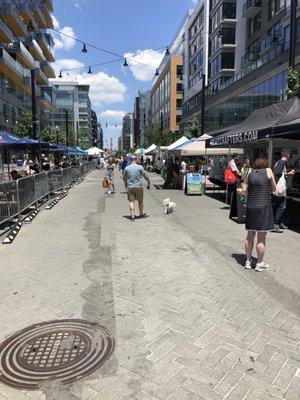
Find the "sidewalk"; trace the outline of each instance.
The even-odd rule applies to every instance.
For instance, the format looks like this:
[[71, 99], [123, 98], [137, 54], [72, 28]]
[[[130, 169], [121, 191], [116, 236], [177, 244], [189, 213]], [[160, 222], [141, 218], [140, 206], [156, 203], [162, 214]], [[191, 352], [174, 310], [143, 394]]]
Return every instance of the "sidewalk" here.
[[[149, 218], [132, 223], [122, 217], [128, 214], [126, 196], [121, 193], [121, 181], [117, 182], [117, 195], [106, 197], [100, 187], [101, 173], [94, 171], [51, 211], [43, 211], [31, 225], [23, 227], [12, 245], [0, 248], [0, 291], [2, 298], [0, 309], [0, 339], [36, 322], [65, 318], [80, 318], [98, 322], [107, 327], [116, 340], [116, 349], [110, 360], [97, 373], [62, 388], [57, 381], [37, 392], [16, 391], [0, 383], [0, 400], [110, 400], [183, 400], [187, 399], [228, 400], [279, 399], [296, 400], [299, 392], [300, 371], [299, 318], [296, 314], [299, 297], [295, 262], [290, 258], [287, 277], [274, 272], [262, 274], [244, 270], [231, 255], [242, 251], [244, 229], [227, 219], [227, 211], [220, 209], [221, 204], [211, 199], [203, 197], [186, 198], [181, 192], [152, 190], [146, 192], [146, 211], [150, 213]], [[175, 214], [165, 216], [163, 212], [162, 201], [166, 196], [176, 200], [177, 206]], [[283, 238], [291, 244], [298, 237], [289, 231]], [[275, 249], [282, 239], [276, 237], [271, 245], [274, 249], [273, 260], [277, 258]], [[278, 292], [278, 286], [290, 295], [283, 297]], [[153, 175], [154, 182], [160, 179]], [[218, 231], [214, 228], [218, 221]]]

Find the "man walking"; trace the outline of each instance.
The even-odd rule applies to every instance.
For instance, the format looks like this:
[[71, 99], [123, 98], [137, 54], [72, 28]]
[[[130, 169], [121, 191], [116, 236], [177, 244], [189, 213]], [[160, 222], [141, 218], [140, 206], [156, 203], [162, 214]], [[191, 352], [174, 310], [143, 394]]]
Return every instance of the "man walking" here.
[[135, 202], [137, 201], [139, 206], [140, 218], [146, 218], [148, 214], [144, 213], [143, 190], [142, 180], [143, 176], [147, 183], [147, 189], [150, 189], [150, 181], [144, 169], [141, 165], [137, 164], [137, 158], [134, 154], [131, 159], [131, 164], [125, 168], [123, 175], [125, 186], [127, 190], [127, 195], [129, 203], [130, 217], [130, 221], [135, 221]]
[[[271, 231], [277, 233], [281, 233], [284, 231], [281, 229], [287, 229], [287, 228], [282, 221], [282, 218], [286, 209], [287, 197], [286, 190], [284, 195], [279, 197], [273, 195], [273, 200], [274, 222], [274, 229]], [[287, 170], [286, 165], [290, 158], [290, 155], [286, 153], [283, 153], [281, 158], [275, 163], [274, 168], [274, 173], [276, 184], [283, 175], [285, 178], [289, 175], [294, 175], [296, 171], [292, 170], [288, 173]]]

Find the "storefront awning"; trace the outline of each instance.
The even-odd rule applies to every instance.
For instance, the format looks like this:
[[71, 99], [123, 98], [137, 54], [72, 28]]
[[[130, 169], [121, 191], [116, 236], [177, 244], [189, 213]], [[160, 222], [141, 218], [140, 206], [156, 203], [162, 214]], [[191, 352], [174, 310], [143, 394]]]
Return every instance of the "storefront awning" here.
[[[212, 138], [206, 141], [206, 147], [230, 147], [253, 142], [274, 136], [280, 136], [289, 131], [293, 131], [297, 124], [299, 125], [300, 105], [300, 99], [296, 97], [255, 111], [247, 118], [242, 122], [224, 134]], [[300, 139], [300, 133], [298, 135]]]

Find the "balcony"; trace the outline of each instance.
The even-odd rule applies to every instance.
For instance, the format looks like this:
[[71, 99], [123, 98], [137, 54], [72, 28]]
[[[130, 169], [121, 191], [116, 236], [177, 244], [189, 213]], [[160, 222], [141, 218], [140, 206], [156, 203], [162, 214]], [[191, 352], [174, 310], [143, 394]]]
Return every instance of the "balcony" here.
[[47, 25], [47, 28], [52, 29], [54, 27], [53, 24], [52, 18], [50, 14], [49, 10], [45, 4], [41, 4], [40, 7]]
[[15, 83], [18, 85], [22, 87], [23, 85], [24, 70], [22, 66], [14, 58], [10, 56], [6, 50], [2, 48], [0, 48], [0, 72], [1, 72]]
[[40, 63], [36, 61], [35, 64], [35, 73], [36, 81], [38, 85], [48, 85], [48, 79], [44, 72], [43, 71], [40, 66]]
[[44, 55], [41, 49], [36, 40], [31, 37], [28, 37], [26, 41], [24, 43], [33, 57], [35, 61], [44, 61], [45, 59]]
[[[45, 37], [47, 36], [41, 33], [37, 33], [35, 37], [40, 47], [43, 51], [45, 58], [50, 62], [54, 62], [55, 60], [54, 56], [52, 53], [49, 42], [48, 38]], [[52, 39], [50, 34], [47, 35]]]
[[37, 25], [33, 17], [31, 9], [29, 6], [28, 2], [24, 0], [18, 2], [18, 7], [19, 13], [21, 16], [24, 22], [28, 25], [30, 20], [33, 25], [36, 31], [38, 29]]
[[27, 32], [27, 28], [26, 26], [19, 15], [15, 5], [15, 3], [11, 2], [13, 1], [5, 0], [3, 5], [2, 6], [4, 18], [8, 26], [11, 30], [14, 35], [20, 37], [26, 36]]
[[281, 48], [283, 43], [282, 36], [278, 33], [267, 37], [261, 41], [261, 47], [260, 56], [262, 56], [269, 52], [270, 52], [277, 48]]
[[2, 19], [0, 19], [0, 42], [3, 43], [8, 43], [13, 42], [14, 38], [13, 34], [7, 26], [5, 22], [4, 23]]
[[257, 61], [258, 57], [259, 56], [253, 53], [249, 53], [251, 54], [246, 54], [242, 57], [241, 62], [241, 66], [245, 68], [250, 65], [254, 64]]
[[53, 12], [53, 1], [51, 0], [46, 0], [44, 1], [50, 12]]
[[34, 68], [34, 59], [24, 45], [20, 42], [13, 42], [15, 43], [11, 43], [6, 46], [5, 47], [7, 51], [11, 54], [15, 55], [16, 58], [23, 67], [30, 69]]
[[36, 0], [32, 0], [31, 5], [34, 16], [39, 28], [47, 28], [47, 24], [41, 9], [40, 3]]
[[53, 103], [52, 98], [46, 91], [42, 89], [41, 92], [41, 93], [38, 99], [39, 102], [42, 107], [50, 111], [54, 110], [55, 109], [55, 105]]
[[243, 16], [247, 18], [251, 18], [255, 17], [260, 10], [261, 12], [262, 5], [262, 1], [260, 0], [247, 0], [243, 7]]
[[56, 76], [55, 72], [51, 65], [48, 61], [42, 61], [41, 64], [42, 69], [45, 74], [48, 78], [55, 78]]

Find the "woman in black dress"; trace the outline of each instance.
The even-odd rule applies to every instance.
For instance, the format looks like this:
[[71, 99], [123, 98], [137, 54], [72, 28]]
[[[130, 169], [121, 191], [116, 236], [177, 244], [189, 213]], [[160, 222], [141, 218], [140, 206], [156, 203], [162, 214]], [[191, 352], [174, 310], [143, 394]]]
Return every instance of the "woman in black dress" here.
[[264, 158], [259, 158], [254, 162], [253, 169], [247, 179], [248, 189], [246, 211], [246, 228], [248, 232], [245, 243], [245, 247], [247, 259], [245, 267], [247, 269], [251, 268], [252, 255], [254, 244], [254, 240], [257, 233], [257, 242], [256, 246], [257, 256], [257, 263], [254, 271], [260, 272], [269, 269], [269, 266], [264, 263], [264, 258], [267, 232], [274, 228], [274, 220], [271, 199], [271, 193], [276, 191], [276, 185], [274, 176], [272, 170], [268, 166], [268, 161]]

